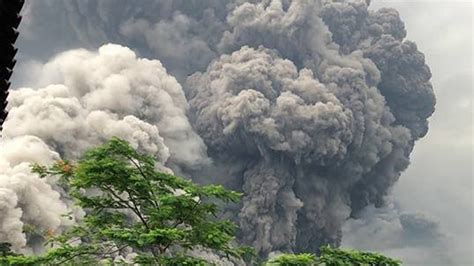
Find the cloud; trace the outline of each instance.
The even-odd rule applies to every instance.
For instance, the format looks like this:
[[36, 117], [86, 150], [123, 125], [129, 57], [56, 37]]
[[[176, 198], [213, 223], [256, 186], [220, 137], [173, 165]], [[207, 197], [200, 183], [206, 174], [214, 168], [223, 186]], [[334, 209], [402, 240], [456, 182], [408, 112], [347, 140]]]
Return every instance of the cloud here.
[[0, 241], [12, 243], [14, 250], [25, 250], [27, 244], [31, 246], [23, 231], [24, 224], [30, 225], [41, 231], [58, 231], [72, 222], [64, 221], [63, 215], [71, 211], [70, 203], [61, 197], [61, 190], [52, 179], [43, 179], [31, 173], [30, 163], [48, 164], [61, 158], [72, 159], [78, 158], [85, 150], [101, 143], [114, 136], [125, 139], [141, 151], [155, 156], [162, 170], [169, 171], [171, 165], [175, 170], [184, 169], [192, 169], [208, 162], [205, 146], [200, 138], [192, 129], [186, 115], [188, 106], [181, 87], [173, 77], [168, 74], [159, 61], [137, 58], [134, 52], [122, 46], [109, 44], [103, 46], [96, 52], [84, 50], [73, 50], [59, 55], [44, 65], [38, 80], [38, 84], [52, 84], [38, 89], [22, 88], [12, 91], [9, 98], [9, 108], [10, 114], [4, 125], [3, 137], [0, 143], [0, 207], [5, 215], [0, 220]]
[[116, 45], [104, 45], [96, 52], [84, 50], [74, 50], [59, 55], [45, 64], [38, 80], [38, 86], [45, 85], [43, 89], [35, 90], [27, 88], [13, 91], [10, 100], [10, 115], [6, 123], [4, 133], [6, 137], [10, 138], [27, 134], [33, 134], [47, 140], [50, 145], [61, 151], [63, 155], [77, 157], [87, 148], [97, 144], [114, 134], [118, 134], [142, 149], [156, 156], [163, 164], [168, 161], [182, 167], [193, 167], [205, 162], [205, 148], [199, 136], [194, 133], [186, 116], [188, 106], [181, 87], [173, 77], [168, 74], [159, 61], [137, 58], [134, 52], [124, 47]]
[[72, 222], [60, 216], [69, 212], [69, 208], [61, 199], [60, 193], [54, 189], [54, 180], [47, 179], [43, 179], [36, 175], [31, 173], [30, 163], [50, 163], [54, 160], [59, 158], [59, 155], [50, 149], [41, 139], [31, 136], [23, 136], [10, 140], [1, 140], [0, 159], [0, 209], [2, 214], [0, 217], [0, 242], [6, 242], [11, 244], [14, 251], [25, 251], [27, 240], [24, 230], [24, 225], [28, 224], [33, 226], [35, 230], [44, 232], [49, 230], [56, 231]]

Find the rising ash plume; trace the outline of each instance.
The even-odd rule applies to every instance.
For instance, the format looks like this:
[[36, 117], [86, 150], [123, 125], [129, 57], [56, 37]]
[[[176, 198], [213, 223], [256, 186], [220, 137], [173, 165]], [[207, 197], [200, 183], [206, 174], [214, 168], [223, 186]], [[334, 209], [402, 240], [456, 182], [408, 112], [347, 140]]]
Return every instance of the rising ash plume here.
[[[360, 0], [334, 1], [287, 0], [217, 1], [143, 1], [140, 5], [127, 1], [67, 1], [47, 0], [26, 3], [30, 21], [25, 23], [26, 40], [23, 47], [38, 60], [47, 56], [31, 48], [38, 38], [36, 28], [41, 24], [68, 25], [48, 33], [66, 36], [54, 48], [58, 50], [79, 47], [89, 47], [94, 50], [105, 40], [132, 47], [136, 53], [119, 46], [103, 46], [98, 53], [82, 50], [69, 52], [51, 60], [36, 83], [44, 89], [22, 89], [11, 96], [11, 116], [5, 125], [6, 143], [28, 135], [63, 157], [76, 157], [87, 147], [101, 142], [104, 138], [116, 134], [134, 142], [136, 146], [157, 155], [164, 167], [203, 182], [217, 182], [244, 193], [243, 204], [228, 210], [240, 227], [240, 241], [253, 246], [264, 256], [272, 252], [314, 252], [323, 244], [340, 245], [342, 236], [341, 229], [344, 222], [357, 216], [367, 206], [382, 207], [387, 194], [409, 164], [409, 156], [416, 141], [428, 132], [427, 118], [434, 112], [435, 99], [430, 81], [431, 73], [416, 45], [407, 40], [404, 24], [394, 9], [368, 10], [369, 1]], [[63, 110], [60, 116], [43, 115], [41, 120], [43, 125], [36, 128], [27, 126], [26, 119], [53, 108]], [[66, 15], [52, 19], [47, 15], [52, 6]], [[25, 204], [11, 204], [13, 209], [21, 209]], [[137, 53], [155, 60], [140, 59]], [[44, 132], [49, 125], [57, 131]], [[96, 125], [110, 125], [107, 131]], [[211, 176], [211, 180], [203, 180], [202, 175]]]

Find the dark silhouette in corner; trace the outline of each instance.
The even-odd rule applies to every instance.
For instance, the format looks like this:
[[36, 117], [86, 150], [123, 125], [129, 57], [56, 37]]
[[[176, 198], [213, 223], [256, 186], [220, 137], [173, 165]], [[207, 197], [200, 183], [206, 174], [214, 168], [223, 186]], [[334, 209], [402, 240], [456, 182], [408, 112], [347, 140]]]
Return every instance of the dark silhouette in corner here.
[[7, 116], [7, 112], [6, 108], [7, 104], [7, 99], [9, 92], [10, 83], [9, 80], [13, 72], [16, 61], [14, 58], [18, 49], [13, 46], [19, 34], [17, 29], [21, 20], [20, 11], [24, 3], [24, 0], [0, 0], [0, 110], [0, 132], [1, 132], [3, 124]]

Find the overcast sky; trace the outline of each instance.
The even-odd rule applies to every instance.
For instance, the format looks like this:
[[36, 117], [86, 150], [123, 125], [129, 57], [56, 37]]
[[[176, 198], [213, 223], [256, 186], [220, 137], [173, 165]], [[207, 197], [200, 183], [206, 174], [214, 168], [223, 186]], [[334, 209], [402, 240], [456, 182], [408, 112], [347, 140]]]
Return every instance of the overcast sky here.
[[415, 41], [426, 56], [426, 60], [432, 71], [434, 88], [437, 98], [436, 110], [430, 121], [430, 129], [428, 135], [418, 142], [412, 155], [412, 164], [402, 176], [394, 191], [394, 195], [404, 210], [425, 212], [438, 220], [453, 242], [453, 255], [461, 257], [458, 262], [467, 265], [474, 265], [472, 254], [473, 246], [473, 134], [472, 103], [473, 97], [472, 80], [473, 74], [472, 69], [473, 49], [472, 36], [473, 30], [472, 17], [474, 4], [470, 1], [407, 1], [373, 0], [371, 8], [392, 7], [399, 11], [408, 31], [408, 39]]

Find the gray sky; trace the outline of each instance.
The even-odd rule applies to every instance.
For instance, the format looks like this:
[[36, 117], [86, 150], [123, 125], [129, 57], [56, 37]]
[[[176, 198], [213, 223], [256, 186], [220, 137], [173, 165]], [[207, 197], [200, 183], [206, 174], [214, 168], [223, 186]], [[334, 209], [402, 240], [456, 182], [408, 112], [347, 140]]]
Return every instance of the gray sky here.
[[472, 102], [473, 98], [472, 81], [473, 74], [472, 70], [473, 48], [472, 38], [473, 28], [472, 22], [473, 6], [472, 1], [402, 1], [372, 0], [372, 8], [392, 7], [397, 9], [406, 25], [409, 39], [415, 41], [420, 49], [425, 55], [428, 64], [431, 68], [433, 76], [432, 80], [437, 98], [436, 110], [430, 121], [430, 129], [428, 135], [418, 142], [412, 155], [412, 164], [394, 188], [394, 196], [401, 205], [402, 209], [409, 211], [419, 211], [427, 213], [440, 222], [440, 224], [452, 241], [454, 255], [462, 258], [456, 262], [473, 266], [473, 212], [474, 208], [473, 197], [473, 134]]

